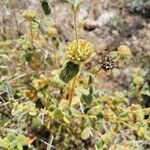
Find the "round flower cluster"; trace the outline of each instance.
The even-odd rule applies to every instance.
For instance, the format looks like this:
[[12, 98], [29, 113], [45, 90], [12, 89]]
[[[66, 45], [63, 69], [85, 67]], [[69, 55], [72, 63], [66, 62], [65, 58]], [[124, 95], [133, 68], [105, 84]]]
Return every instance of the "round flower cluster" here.
[[145, 82], [144, 81], [143, 77], [139, 76], [136, 76], [134, 79], [134, 83], [137, 85], [141, 85]]
[[132, 56], [132, 54], [130, 48], [124, 45], [122, 45], [118, 47], [118, 53], [121, 58], [127, 58]]
[[51, 37], [56, 37], [58, 33], [56, 28], [54, 27], [47, 27], [46, 32], [47, 35]]
[[36, 16], [36, 12], [33, 10], [27, 10], [23, 12], [22, 16], [26, 19], [30, 21], [34, 20]]
[[87, 41], [83, 39], [78, 39], [78, 46], [76, 40], [72, 41], [69, 45], [66, 50], [67, 50], [67, 55], [68, 59], [71, 59], [69, 60], [75, 63], [75, 64], [79, 64], [84, 61], [88, 58], [89, 58], [92, 53], [94, 50], [94, 45]]

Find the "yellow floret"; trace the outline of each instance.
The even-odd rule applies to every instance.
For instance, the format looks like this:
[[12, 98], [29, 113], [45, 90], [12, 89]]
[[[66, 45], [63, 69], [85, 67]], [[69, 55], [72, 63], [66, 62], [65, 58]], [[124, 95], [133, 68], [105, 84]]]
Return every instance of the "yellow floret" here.
[[54, 27], [48, 27], [46, 30], [46, 34], [51, 37], [56, 37], [58, 33], [56, 28]]
[[131, 51], [129, 47], [124, 45], [122, 45], [118, 47], [118, 53], [121, 58], [127, 58], [131, 56], [132, 56], [132, 55]]
[[30, 21], [33, 21], [31, 20], [35, 19], [36, 15], [36, 12], [33, 10], [27, 10], [23, 12], [22, 16], [26, 19]]
[[141, 85], [145, 82], [144, 81], [143, 77], [139, 76], [136, 76], [134, 79], [134, 83], [137, 85]]
[[72, 41], [69, 45], [66, 50], [67, 50], [67, 55], [68, 59], [77, 64], [78, 64], [84, 61], [88, 58], [89, 58], [93, 51], [94, 51], [94, 47], [93, 44], [92, 44], [89, 42], [83, 39], [79, 39], [78, 42], [78, 47], [77, 44], [76, 40]]

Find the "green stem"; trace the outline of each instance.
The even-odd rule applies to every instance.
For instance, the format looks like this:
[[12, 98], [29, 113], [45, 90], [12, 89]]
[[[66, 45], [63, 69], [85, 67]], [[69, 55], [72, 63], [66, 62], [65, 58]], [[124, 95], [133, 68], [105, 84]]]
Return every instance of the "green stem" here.
[[60, 69], [57, 67], [59, 66], [58, 63], [56, 52], [54, 49], [54, 60], [56, 68], [56, 69]]
[[33, 34], [32, 25], [32, 21], [30, 21], [30, 35], [31, 45], [33, 49]]
[[75, 87], [77, 76], [78, 75], [76, 75], [73, 80], [72, 83], [69, 96], [69, 107], [71, 107], [72, 101], [73, 95], [74, 97]]
[[[77, 51], [79, 46], [78, 41], [78, 36], [77, 23], [77, 11], [75, 7], [73, 9], [74, 19], [74, 23], [75, 35], [76, 39], [77, 49]], [[77, 77], [77, 75], [76, 75], [73, 80], [72, 83], [69, 96], [69, 107], [71, 106], [73, 95], [74, 97], [75, 87]]]
[[77, 46], [77, 49], [79, 45], [78, 42], [78, 36], [77, 23], [77, 16], [76, 9], [75, 7], [73, 13], [74, 11], [74, 24], [75, 34]]

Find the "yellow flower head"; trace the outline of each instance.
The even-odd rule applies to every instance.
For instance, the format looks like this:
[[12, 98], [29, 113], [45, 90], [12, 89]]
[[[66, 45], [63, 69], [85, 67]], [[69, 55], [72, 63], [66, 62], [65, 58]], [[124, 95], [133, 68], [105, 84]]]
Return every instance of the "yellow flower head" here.
[[122, 45], [118, 47], [118, 53], [121, 58], [127, 58], [131, 56], [132, 56], [132, 54], [130, 48], [124, 45]]
[[58, 33], [56, 28], [54, 27], [48, 27], [46, 30], [46, 34], [51, 37], [56, 37]]
[[69, 45], [66, 50], [67, 50], [67, 55], [68, 59], [69, 59], [73, 62], [77, 64], [78, 64], [84, 61], [88, 58], [89, 58], [92, 53], [94, 50], [94, 45], [87, 41], [83, 39], [78, 39], [78, 47], [77, 44], [76, 40], [72, 41]]
[[135, 68], [133, 71], [133, 77], [140, 76], [142, 72], [142, 69], [140, 68]]
[[134, 83], [137, 85], [141, 85], [145, 82], [144, 81], [143, 77], [139, 76], [136, 76], [134, 79]]
[[34, 18], [35, 20], [36, 14], [37, 13], [33, 10], [27, 10], [23, 12], [22, 16], [27, 20], [32, 21]]

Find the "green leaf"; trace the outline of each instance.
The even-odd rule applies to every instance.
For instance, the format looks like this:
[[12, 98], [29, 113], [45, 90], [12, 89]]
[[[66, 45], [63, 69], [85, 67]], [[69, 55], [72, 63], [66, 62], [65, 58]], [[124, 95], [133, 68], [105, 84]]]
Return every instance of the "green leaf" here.
[[1, 57], [7, 60], [7, 61], [11, 61], [9, 57], [5, 54], [0, 54], [0, 58]]
[[17, 139], [18, 142], [23, 146], [27, 144], [27, 139], [24, 135], [20, 134], [19, 134], [16, 139]]
[[42, 124], [41, 120], [39, 119], [41, 118], [35, 117], [32, 119], [32, 125], [37, 128], [41, 126]]
[[70, 124], [70, 122], [68, 118], [67, 117], [63, 117], [63, 119], [66, 124]]
[[64, 114], [63, 113], [60, 109], [56, 109], [53, 113], [53, 118], [55, 119], [59, 119], [59, 120], [64, 118]]
[[2, 142], [0, 143], [2, 143], [2, 147], [7, 148], [8, 148], [13, 145], [10, 143], [13, 143], [16, 139], [16, 135], [13, 133], [9, 133], [3, 140], [2, 138]]
[[18, 141], [17, 146], [17, 150], [23, 150], [23, 147]]
[[25, 56], [25, 58], [27, 62], [31, 62], [32, 60], [33, 54], [31, 53], [27, 53]]
[[90, 127], [86, 127], [82, 132], [81, 134], [81, 138], [84, 140], [88, 140], [86, 139], [90, 138], [91, 134]]
[[89, 94], [93, 95], [93, 91], [94, 91], [92, 86], [90, 86], [89, 89]]
[[90, 74], [89, 79], [89, 84], [88, 82], [89, 85], [93, 83], [93, 78]]
[[118, 52], [117, 51], [113, 51], [110, 53], [110, 58], [111, 56], [114, 60], [118, 55]]
[[104, 143], [102, 140], [97, 140], [96, 142], [96, 146], [97, 144], [98, 149], [103, 149]]
[[10, 143], [10, 142], [8, 138], [9, 137], [4, 137], [6, 138], [2, 139], [1, 144], [2, 147], [7, 148], [9, 147]]
[[58, 38], [54, 37], [53, 36], [52, 41], [53, 45], [57, 48], [59, 47], [59, 42]]
[[114, 77], [118, 77], [120, 73], [120, 72], [117, 68], [113, 68], [112, 71]]
[[47, 1], [45, 0], [41, 2], [41, 5], [44, 11], [45, 15], [50, 15], [51, 11], [51, 9]]
[[74, 64], [74, 63], [70, 61], [66, 63], [65, 68], [63, 68], [59, 76], [62, 81], [66, 83], [67, 83], [72, 79], [74, 78], [72, 77], [75, 77], [79, 71], [79, 65], [78, 64]]
[[11, 142], [15, 141], [16, 139], [16, 135], [13, 133], [9, 133], [7, 136], [8, 140]]
[[141, 94], [145, 95], [150, 96], [150, 88], [148, 84], [149, 83], [145, 83], [143, 86], [142, 91], [141, 89]]
[[81, 97], [81, 101], [86, 103], [87, 104], [91, 104], [91, 103], [93, 100], [93, 96], [94, 95], [90, 94], [85, 95], [87, 94], [82, 94]]

